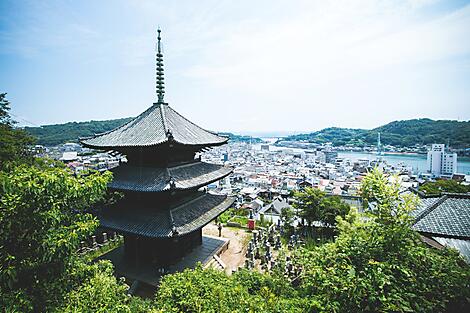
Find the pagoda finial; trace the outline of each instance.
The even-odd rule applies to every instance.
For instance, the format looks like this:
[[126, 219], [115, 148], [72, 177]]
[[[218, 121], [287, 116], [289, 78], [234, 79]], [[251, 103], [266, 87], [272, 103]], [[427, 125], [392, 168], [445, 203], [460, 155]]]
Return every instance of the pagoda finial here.
[[164, 103], [164, 80], [163, 59], [163, 55], [161, 51], [161, 38], [160, 34], [161, 32], [160, 28], [158, 28], [157, 33], [158, 33], [157, 38], [157, 44], [156, 65], [156, 91], [158, 98], [158, 103]]

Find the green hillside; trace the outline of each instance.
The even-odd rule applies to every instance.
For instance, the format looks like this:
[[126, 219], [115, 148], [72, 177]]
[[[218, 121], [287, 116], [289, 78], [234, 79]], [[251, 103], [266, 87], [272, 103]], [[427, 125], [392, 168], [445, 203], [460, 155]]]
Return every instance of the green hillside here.
[[[121, 119], [99, 121], [75, 122], [70, 122], [63, 124], [47, 125], [39, 127], [25, 127], [25, 130], [37, 139], [37, 144], [48, 146], [54, 146], [68, 142], [78, 142], [79, 137], [85, 137], [100, 133], [106, 132], [118, 127], [131, 120], [133, 118], [123, 118]], [[232, 133], [224, 132], [219, 135], [228, 136], [230, 141], [247, 142], [251, 140], [254, 144], [263, 141], [258, 138], [247, 136], [236, 135]]]
[[61, 124], [47, 125], [39, 127], [25, 127], [25, 130], [38, 139], [36, 143], [47, 146], [53, 146], [67, 142], [78, 142], [79, 137], [85, 137], [111, 130], [122, 125], [133, 118], [123, 118], [121, 119], [107, 120], [101, 121], [71, 122]]
[[362, 145], [367, 144], [372, 145], [376, 143], [378, 131], [381, 133], [382, 144], [403, 147], [412, 146], [416, 144], [449, 143], [452, 148], [463, 148], [470, 147], [470, 121], [438, 120], [433, 120], [425, 118], [399, 121], [395, 121], [371, 130], [359, 129], [333, 128], [327, 128], [313, 133], [290, 136], [282, 140], [293, 141], [305, 141], [315, 143], [322, 143], [331, 142], [336, 146], [348, 144], [357, 145]]

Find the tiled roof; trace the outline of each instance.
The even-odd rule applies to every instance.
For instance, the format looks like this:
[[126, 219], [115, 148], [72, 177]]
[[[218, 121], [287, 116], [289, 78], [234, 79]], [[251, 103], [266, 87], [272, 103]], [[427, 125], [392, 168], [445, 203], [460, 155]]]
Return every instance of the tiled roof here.
[[291, 208], [291, 207], [287, 201], [283, 198], [281, 197], [277, 197], [273, 202], [267, 205], [261, 209], [259, 213], [265, 213], [271, 211], [273, 211], [273, 213], [281, 214], [282, 209], [285, 208]]
[[450, 194], [437, 198], [428, 198], [424, 200], [424, 205], [420, 206], [415, 214], [415, 223], [412, 228], [423, 233], [446, 237], [461, 238], [470, 238], [470, 195], [464, 195]]
[[231, 206], [234, 202], [234, 198], [223, 195], [216, 195], [207, 193], [203, 193], [190, 200], [173, 208], [138, 208], [106, 208], [98, 217], [102, 226], [119, 232], [154, 238], [163, 238], [183, 235], [196, 230], [204, 226]]
[[219, 136], [196, 125], [179, 114], [168, 105], [163, 103], [155, 103], [147, 110], [129, 122], [113, 130], [87, 138], [83, 138], [80, 140], [83, 145], [91, 148], [104, 149], [109, 149], [123, 147], [140, 147], [153, 146], [168, 142], [172, 142], [183, 145], [209, 146], [225, 144], [229, 138]]
[[172, 181], [174, 184], [173, 189], [185, 189], [198, 188], [206, 185], [223, 178], [231, 173], [232, 169], [224, 166], [197, 161], [190, 163], [167, 168], [145, 167], [135, 166], [124, 164], [112, 170], [114, 176], [113, 180], [109, 185], [109, 187], [120, 190], [138, 191], [145, 192], [156, 192], [165, 191], [171, 189]]
[[411, 216], [415, 218], [418, 216], [425, 210], [436, 203], [441, 198], [437, 197], [432, 197], [430, 198], [420, 198], [420, 201], [417, 208], [409, 214], [411, 215]]

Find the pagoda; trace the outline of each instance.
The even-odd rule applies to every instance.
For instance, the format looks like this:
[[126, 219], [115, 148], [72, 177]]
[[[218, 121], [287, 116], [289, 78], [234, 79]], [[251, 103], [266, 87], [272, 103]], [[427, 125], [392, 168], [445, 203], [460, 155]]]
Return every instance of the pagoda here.
[[207, 192], [204, 187], [229, 175], [233, 171], [225, 166], [201, 162], [200, 153], [204, 150], [227, 143], [228, 139], [206, 130], [193, 123], [178, 113], [164, 101], [164, 74], [160, 32], [159, 28], [157, 37], [156, 70], [156, 86], [157, 102], [138, 116], [127, 123], [110, 131], [79, 140], [84, 146], [95, 149], [117, 151], [129, 160], [112, 170], [114, 177], [108, 188], [124, 193], [124, 197], [115, 204], [102, 209], [98, 216], [102, 227], [118, 232], [124, 236], [124, 246], [123, 259], [128, 266], [139, 267], [163, 267], [173, 264], [203, 242], [202, 228], [221, 214], [233, 204], [235, 198]]

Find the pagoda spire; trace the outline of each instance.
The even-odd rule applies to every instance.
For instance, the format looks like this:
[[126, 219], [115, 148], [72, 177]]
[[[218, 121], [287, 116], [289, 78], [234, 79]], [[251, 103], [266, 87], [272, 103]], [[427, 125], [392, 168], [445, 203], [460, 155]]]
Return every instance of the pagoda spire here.
[[157, 44], [156, 65], [156, 91], [158, 98], [158, 102], [156, 103], [164, 103], [164, 80], [163, 59], [163, 55], [161, 49], [161, 37], [160, 35], [161, 31], [158, 27], [157, 34], [158, 32], [157, 41], [158, 39]]

